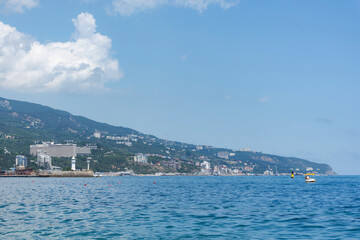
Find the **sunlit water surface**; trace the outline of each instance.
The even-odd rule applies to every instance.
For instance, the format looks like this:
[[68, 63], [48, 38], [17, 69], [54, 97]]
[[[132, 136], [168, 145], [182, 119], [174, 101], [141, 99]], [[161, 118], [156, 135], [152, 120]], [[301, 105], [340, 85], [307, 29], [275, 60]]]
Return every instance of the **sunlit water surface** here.
[[238, 177], [114, 177], [90, 178], [0, 178], [0, 239], [7, 239], [182, 239], [187, 238], [200, 239], [360, 239], [360, 176], [317, 176], [317, 183], [305, 184], [303, 177], [272, 177], [240, 176]]

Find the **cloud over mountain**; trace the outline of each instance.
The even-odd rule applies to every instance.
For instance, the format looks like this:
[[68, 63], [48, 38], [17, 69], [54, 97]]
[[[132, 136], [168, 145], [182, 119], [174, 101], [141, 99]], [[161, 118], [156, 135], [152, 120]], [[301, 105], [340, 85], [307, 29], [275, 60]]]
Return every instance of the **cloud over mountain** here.
[[137, 12], [143, 11], [149, 9], [153, 9], [160, 6], [165, 5], [170, 5], [180, 7], [184, 7], [193, 9], [202, 12], [207, 9], [209, 5], [213, 4], [214, 5], [219, 5], [222, 9], [227, 9], [234, 6], [238, 4], [239, 0], [228, 1], [230, 0], [112, 0], [113, 11], [121, 15], [129, 16]]
[[50, 91], [54, 92], [61, 91], [77, 92], [78, 91], [101, 90], [105, 89], [104, 83], [113, 80], [117, 80], [121, 78], [122, 74], [118, 66], [118, 61], [110, 57], [111, 43], [111, 39], [96, 32], [96, 27], [95, 20], [91, 14], [87, 13], [81, 13], [73, 22], [75, 29], [73, 36], [73, 40], [65, 42], [52, 42], [45, 44], [40, 43], [29, 36], [17, 31], [15, 28], [0, 22], [0, 88], [11, 89], [21, 91]]

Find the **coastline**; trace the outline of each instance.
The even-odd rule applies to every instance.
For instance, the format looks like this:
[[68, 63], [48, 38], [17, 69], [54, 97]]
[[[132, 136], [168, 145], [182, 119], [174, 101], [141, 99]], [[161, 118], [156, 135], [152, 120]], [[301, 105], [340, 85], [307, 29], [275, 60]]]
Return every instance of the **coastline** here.
[[15, 172], [6, 173], [0, 174], [0, 177], [94, 177], [94, 172], [91, 170], [87, 171], [34, 171], [24, 174], [18, 174]]

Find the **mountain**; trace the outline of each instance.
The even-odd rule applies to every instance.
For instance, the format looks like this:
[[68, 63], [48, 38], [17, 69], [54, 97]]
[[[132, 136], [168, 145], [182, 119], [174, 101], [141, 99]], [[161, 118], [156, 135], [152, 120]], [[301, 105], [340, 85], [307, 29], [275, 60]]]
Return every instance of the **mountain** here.
[[[0, 98], [0, 169], [6, 169], [13, 167], [16, 154], [26, 155], [30, 160], [35, 160], [35, 157], [30, 155], [29, 145], [36, 143], [49, 141], [57, 143], [75, 143], [79, 146], [94, 146], [91, 155], [92, 159], [91, 168], [96, 171], [117, 171], [131, 169], [138, 173], [175, 172], [192, 173], [201, 171], [200, 163], [207, 161], [220, 173], [225, 173], [230, 171], [259, 174], [266, 172], [288, 173], [292, 170], [299, 172], [305, 172], [310, 169], [322, 174], [330, 174], [334, 173], [329, 165], [316, 163], [293, 157], [285, 157], [244, 150], [234, 150], [209, 146], [200, 146], [162, 139], [128, 128], [113, 126], [95, 121], [79, 116], [75, 116], [65, 111], [58, 110], [37, 104]], [[69, 168], [71, 162], [65, 158], [53, 158], [53, 165], [59, 166], [63, 168]], [[134, 162], [134, 156], [137, 152], [149, 155], [147, 164]], [[85, 168], [87, 156], [78, 156], [77, 166]], [[32, 167], [38, 167], [32, 161]]]

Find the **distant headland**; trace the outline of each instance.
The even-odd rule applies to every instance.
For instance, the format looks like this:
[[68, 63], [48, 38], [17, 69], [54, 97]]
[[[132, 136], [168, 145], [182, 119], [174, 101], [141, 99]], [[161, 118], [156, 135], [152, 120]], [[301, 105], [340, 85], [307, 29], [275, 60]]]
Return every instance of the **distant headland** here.
[[[79, 116], [75, 116], [67, 112], [36, 104], [0, 98], [0, 167], [2, 174], [10, 174], [11, 171], [20, 173], [22, 168], [25, 173], [27, 169], [31, 169], [31, 174], [47, 176], [75, 176], [83, 174], [88, 175], [94, 172], [138, 175], [152, 174], [157, 175], [285, 175], [293, 171], [299, 173], [313, 172], [319, 174], [335, 174], [329, 165], [312, 162], [304, 159], [267, 154], [244, 147], [237, 149], [218, 148], [206, 145], [196, 145], [163, 139], [128, 128], [112, 126], [108, 124], [98, 122]], [[16, 160], [18, 155], [27, 159], [22, 165]], [[76, 159], [77, 170], [73, 168], [72, 158]]]

